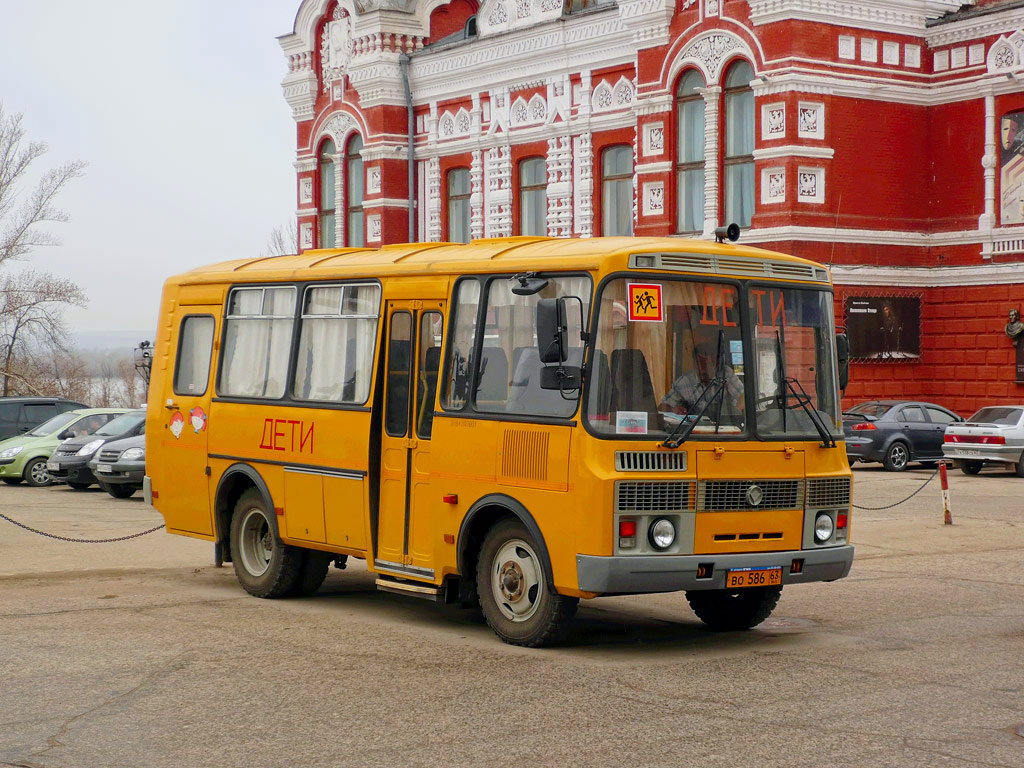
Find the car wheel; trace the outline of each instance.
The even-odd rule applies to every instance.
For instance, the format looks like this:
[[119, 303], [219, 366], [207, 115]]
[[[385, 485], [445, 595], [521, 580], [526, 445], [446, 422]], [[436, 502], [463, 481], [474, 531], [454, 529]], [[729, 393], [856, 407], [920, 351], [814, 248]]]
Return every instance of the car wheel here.
[[231, 522], [230, 537], [232, 560], [235, 573], [241, 586], [252, 595], [263, 598], [281, 597], [290, 593], [301, 575], [303, 561], [301, 549], [285, 545], [281, 542], [273, 522], [273, 511], [267, 509], [262, 495], [254, 488], [250, 488], [239, 497]]
[[548, 589], [548, 575], [537, 553], [537, 545], [521, 521], [509, 519], [499, 523], [488, 532], [481, 547], [477, 570], [477, 585], [480, 607], [489, 626], [506, 643], [531, 647], [536, 647], [553, 643], [560, 639], [578, 606], [578, 599], [560, 595]]
[[22, 482], [22, 477], [13, 477], [9, 478], [5, 477], [6, 478], [0, 478], [5, 483], [9, 485], [16, 485]]
[[130, 498], [134, 494], [136, 489], [132, 486], [123, 484], [106, 484], [105, 489], [113, 498], [124, 499]]
[[897, 472], [905, 470], [910, 458], [909, 449], [906, 443], [899, 441], [894, 441], [887, 450], [883, 463], [886, 470], [892, 472]]
[[46, 469], [46, 459], [41, 456], [28, 462], [23, 473], [23, 478], [28, 485], [34, 487], [43, 487], [51, 485], [52, 481]]
[[736, 589], [733, 590], [687, 591], [686, 597], [694, 613], [711, 629], [717, 631], [748, 630], [763, 622], [772, 613], [781, 596], [782, 586]]
[[1020, 478], [1024, 478], [1024, 456], [1023, 454], [1015, 465], [1015, 473], [1016, 477]]
[[72, 489], [78, 491], [82, 491], [86, 490], [90, 487], [91, 483], [71, 482], [70, 481], [66, 484]]
[[983, 461], [964, 461], [961, 471], [966, 475], [976, 475], [980, 473], [983, 465]]

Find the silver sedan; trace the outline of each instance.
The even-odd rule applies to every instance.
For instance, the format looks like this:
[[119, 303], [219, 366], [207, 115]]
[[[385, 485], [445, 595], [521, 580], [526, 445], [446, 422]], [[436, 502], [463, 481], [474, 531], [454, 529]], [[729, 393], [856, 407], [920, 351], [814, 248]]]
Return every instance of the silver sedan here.
[[1024, 477], [1024, 405], [983, 407], [965, 422], [949, 424], [945, 431], [943, 450], [944, 458], [949, 459], [967, 475], [977, 474], [985, 463], [992, 462], [1013, 465], [1017, 477]]

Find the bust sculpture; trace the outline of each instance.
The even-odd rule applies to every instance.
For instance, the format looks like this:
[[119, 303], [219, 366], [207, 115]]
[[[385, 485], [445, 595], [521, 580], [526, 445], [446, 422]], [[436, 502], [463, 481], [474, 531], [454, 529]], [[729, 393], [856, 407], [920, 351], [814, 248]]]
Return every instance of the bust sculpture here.
[[1024, 339], [1024, 322], [1021, 322], [1018, 309], [1009, 309], [1008, 321], [1005, 327], [1005, 332], [1014, 344], [1020, 344], [1022, 339]]

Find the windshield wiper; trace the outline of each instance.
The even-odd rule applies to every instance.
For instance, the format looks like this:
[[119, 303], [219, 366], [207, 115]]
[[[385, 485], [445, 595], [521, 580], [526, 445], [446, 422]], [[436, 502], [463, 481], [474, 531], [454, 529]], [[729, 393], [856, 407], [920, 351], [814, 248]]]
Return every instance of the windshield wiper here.
[[[711, 405], [718, 399], [718, 410], [715, 425], [715, 433], [719, 431], [724, 400], [724, 391], [726, 387], [726, 380], [723, 374], [725, 369], [722, 357], [724, 346], [724, 331], [720, 331], [719, 336], [716, 357], [716, 374], [699, 394], [693, 405], [695, 412], [693, 416], [688, 412], [685, 416], [662, 443], [663, 447], [677, 448], [684, 443]], [[710, 393], [711, 397], [701, 405], [704, 400]]]
[[[697, 411], [693, 414], [687, 413], [679, 423], [662, 443], [663, 447], [677, 448], [684, 443], [716, 398], [725, 388], [726, 382], [724, 378], [715, 376], [701, 392], [694, 404]], [[707, 398], [706, 402], [700, 404]]]
[[776, 374], [779, 381], [778, 399], [781, 407], [783, 432], [787, 432], [786, 415], [789, 409], [789, 393], [806, 413], [822, 439], [822, 447], [829, 448], [837, 447], [834, 439], [821, 418], [820, 414], [810, 405], [811, 399], [797, 378], [786, 376], [785, 357], [785, 350], [780, 329], [776, 329], [777, 349], [777, 367]]

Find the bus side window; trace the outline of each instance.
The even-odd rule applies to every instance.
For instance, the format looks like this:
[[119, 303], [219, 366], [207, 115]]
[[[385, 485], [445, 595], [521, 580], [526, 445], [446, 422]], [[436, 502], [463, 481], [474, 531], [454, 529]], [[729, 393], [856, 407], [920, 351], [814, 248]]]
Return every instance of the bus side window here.
[[421, 319], [419, 349], [417, 436], [422, 439], [430, 439], [437, 391], [438, 373], [441, 359], [443, 318], [440, 312], [424, 312]]
[[481, 291], [479, 282], [474, 279], [462, 280], [457, 287], [449, 358], [447, 363], [441, 403], [446, 410], [461, 410], [465, 405], [468, 398], [470, 377], [472, 366], [472, 354], [475, 344], [476, 337], [477, 317]]
[[387, 373], [387, 386], [385, 408], [385, 428], [388, 435], [398, 437], [406, 435], [408, 430], [409, 402], [409, 389], [411, 366], [411, 352], [413, 336], [411, 314], [406, 311], [396, 311], [391, 318], [391, 323], [388, 348]]
[[215, 321], [211, 316], [188, 316], [183, 319], [179, 337], [178, 355], [175, 364], [175, 371], [173, 391], [178, 395], [200, 396], [206, 392], [208, 385]]

